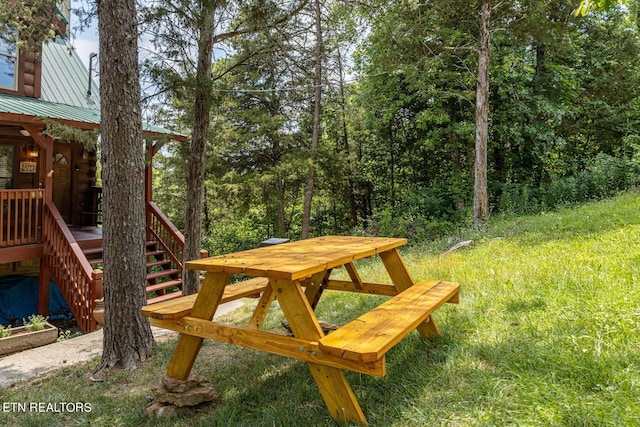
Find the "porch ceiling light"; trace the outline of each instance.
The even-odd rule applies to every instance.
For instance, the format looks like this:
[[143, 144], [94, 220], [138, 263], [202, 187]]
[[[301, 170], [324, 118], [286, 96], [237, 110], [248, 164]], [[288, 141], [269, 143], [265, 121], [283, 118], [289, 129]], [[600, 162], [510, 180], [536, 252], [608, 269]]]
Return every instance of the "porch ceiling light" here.
[[30, 135], [29, 131], [25, 129], [22, 129], [18, 132], [24, 136], [30, 136]]

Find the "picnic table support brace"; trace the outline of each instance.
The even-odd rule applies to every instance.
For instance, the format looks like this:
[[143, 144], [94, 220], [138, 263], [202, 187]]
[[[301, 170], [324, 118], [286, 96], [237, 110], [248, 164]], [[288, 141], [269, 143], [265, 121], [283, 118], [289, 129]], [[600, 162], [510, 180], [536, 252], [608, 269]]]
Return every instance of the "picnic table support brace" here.
[[248, 329], [260, 330], [264, 321], [265, 320], [275, 296], [275, 292], [272, 286], [268, 285], [263, 292], [257, 305], [253, 315], [248, 324]]

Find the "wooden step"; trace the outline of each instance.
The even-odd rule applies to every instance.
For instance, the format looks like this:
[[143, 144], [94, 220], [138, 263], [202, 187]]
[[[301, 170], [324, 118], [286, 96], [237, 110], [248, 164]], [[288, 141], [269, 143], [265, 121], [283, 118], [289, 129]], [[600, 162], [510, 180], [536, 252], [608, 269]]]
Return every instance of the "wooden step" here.
[[177, 280], [172, 280], [147, 286], [146, 287], [146, 292], [150, 293], [151, 292], [155, 292], [167, 289], [175, 286], [179, 286], [183, 284], [181, 279], [175, 279]]
[[86, 255], [84, 256], [89, 255], [100, 254], [103, 252], [103, 248], [101, 247], [97, 247], [93, 248], [83, 249], [83, 251], [82, 252]]
[[149, 268], [159, 266], [169, 265], [171, 264], [171, 260], [167, 260], [159, 260], [147, 262], [147, 268]]
[[[171, 264], [171, 260], [157, 260], [159, 261], [155, 261], [147, 262], [146, 264], [147, 268], [152, 268], [152, 267], [169, 265]], [[103, 264], [104, 262], [103, 258], [88, 258], [89, 263], [92, 265]]]
[[164, 256], [164, 252], [161, 250], [155, 250], [151, 251], [147, 250], [145, 254], [146, 257], [157, 257], [161, 255]]
[[148, 273], [146, 277], [148, 281], [151, 281], [161, 277], [170, 276], [172, 276], [180, 273], [180, 271], [176, 269], [164, 269], [156, 272]]
[[167, 301], [182, 297], [182, 292], [181, 290], [179, 291], [173, 292], [166, 294], [147, 299], [147, 304], [155, 304], [163, 302], [167, 302]]

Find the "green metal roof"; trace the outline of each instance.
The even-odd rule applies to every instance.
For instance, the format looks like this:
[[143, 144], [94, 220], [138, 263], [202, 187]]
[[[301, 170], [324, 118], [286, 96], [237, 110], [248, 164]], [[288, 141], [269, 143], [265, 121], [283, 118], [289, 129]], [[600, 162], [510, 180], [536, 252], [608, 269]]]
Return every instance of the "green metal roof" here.
[[[0, 94], [0, 113], [4, 113], [17, 114], [27, 116], [25, 121], [31, 118], [46, 117], [63, 121], [69, 121], [88, 124], [91, 127], [100, 125], [100, 111], [97, 109], [93, 109], [61, 104], [52, 103], [33, 98], [21, 97], [12, 95]], [[143, 123], [143, 130], [154, 133], [179, 136], [181, 135], [159, 126]]]
[[[42, 47], [42, 64], [41, 99], [48, 102], [95, 109], [100, 109], [99, 88], [93, 78], [89, 79], [89, 72], [73, 47], [64, 39], [58, 38], [44, 43]], [[91, 90], [88, 94], [89, 81], [91, 85]]]
[[94, 125], [99, 125], [100, 121], [100, 111], [96, 109], [92, 109], [69, 105], [52, 103], [37, 99], [4, 94], [0, 94], [0, 112], [10, 113], [36, 117], [48, 117], [54, 119], [59, 119], [78, 122], [83, 122]]
[[[96, 127], [100, 125], [100, 102], [98, 86], [93, 79], [89, 80], [89, 73], [73, 48], [66, 40], [59, 39], [43, 44], [42, 63], [41, 98], [39, 99], [4, 94], [0, 94], [0, 113], [4, 113], [25, 116], [23, 122], [30, 122], [40, 117], [45, 117], [65, 122], [73, 122], [67, 124], [85, 128]], [[184, 136], [159, 126], [143, 123], [143, 131], [184, 138]], [[87, 94], [88, 84], [91, 84], [91, 94]]]

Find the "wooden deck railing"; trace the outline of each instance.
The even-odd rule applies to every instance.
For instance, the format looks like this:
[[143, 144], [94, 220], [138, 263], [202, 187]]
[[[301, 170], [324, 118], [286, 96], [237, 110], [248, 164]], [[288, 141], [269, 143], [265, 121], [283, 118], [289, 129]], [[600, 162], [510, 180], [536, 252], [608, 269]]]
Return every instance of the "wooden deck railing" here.
[[45, 206], [43, 217], [44, 253], [44, 262], [54, 279], [80, 327], [84, 333], [91, 332], [96, 329], [96, 322], [93, 316], [93, 310], [95, 306], [95, 300], [103, 297], [103, 274], [101, 270], [94, 270], [91, 266], [57, 209], [52, 202], [48, 202]]
[[153, 201], [147, 203], [147, 239], [157, 243], [171, 259], [173, 268], [183, 271], [184, 253], [185, 240], [183, 235], [175, 226], [162, 212]]
[[42, 217], [44, 193], [44, 189], [26, 189], [24, 190], [0, 190], [0, 248], [21, 245], [33, 244], [42, 242]]

